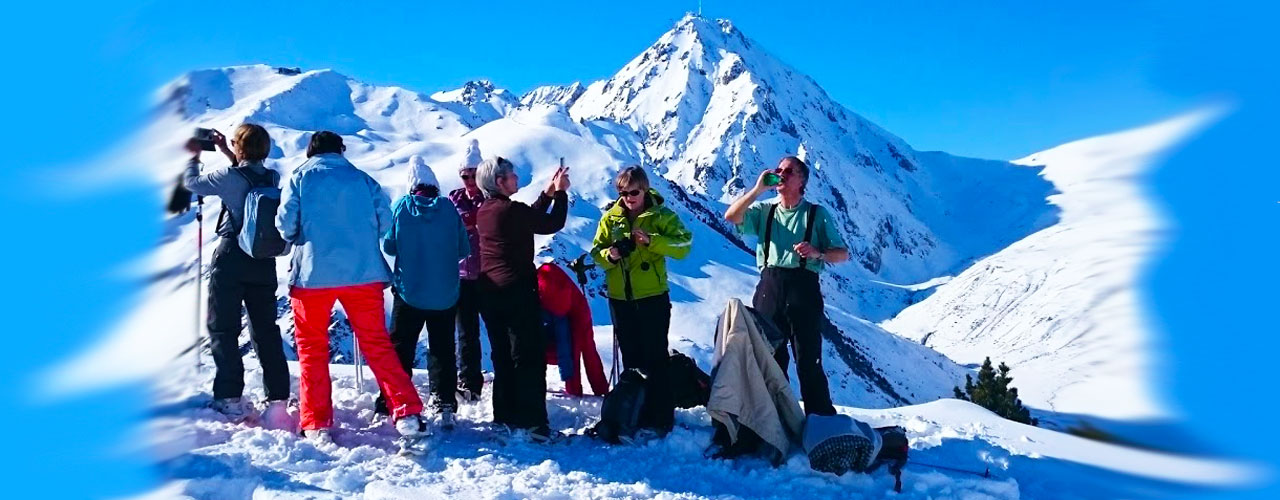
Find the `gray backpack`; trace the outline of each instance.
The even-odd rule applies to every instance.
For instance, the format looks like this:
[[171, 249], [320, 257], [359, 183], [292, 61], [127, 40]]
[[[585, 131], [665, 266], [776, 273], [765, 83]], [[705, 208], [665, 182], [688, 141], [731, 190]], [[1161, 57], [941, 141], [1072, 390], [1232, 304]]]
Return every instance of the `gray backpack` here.
[[[271, 258], [288, 254], [292, 246], [283, 239], [275, 224], [276, 214], [281, 202], [281, 190], [277, 186], [277, 174], [270, 170], [261, 176], [243, 168], [234, 168], [251, 185], [244, 203], [244, 219], [237, 238], [240, 248], [252, 258]], [[259, 178], [256, 182], [249, 174]]]

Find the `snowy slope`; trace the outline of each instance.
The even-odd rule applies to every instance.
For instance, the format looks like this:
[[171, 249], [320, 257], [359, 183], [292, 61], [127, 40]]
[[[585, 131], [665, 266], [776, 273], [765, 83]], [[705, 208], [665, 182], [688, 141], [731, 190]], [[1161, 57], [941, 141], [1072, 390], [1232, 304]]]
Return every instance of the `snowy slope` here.
[[960, 363], [981, 363], [986, 356], [1009, 363], [1023, 400], [1031, 406], [1055, 412], [1127, 420], [1171, 417], [1169, 406], [1156, 391], [1161, 385], [1161, 344], [1139, 293], [1141, 273], [1167, 234], [1168, 226], [1153, 206], [1143, 184], [1147, 171], [1159, 158], [1212, 118], [1212, 112], [1199, 112], [1135, 130], [1081, 140], [1026, 157], [1018, 164], [1043, 166], [1042, 175], [1060, 191], [1047, 200], [1061, 210], [1061, 221], [981, 260], [935, 290], [933, 294], [882, 325], [889, 330], [934, 348]]
[[[970, 403], [948, 400], [888, 410], [839, 409], [875, 426], [899, 425], [908, 430], [913, 462], [973, 471], [980, 475], [910, 464], [904, 471], [902, 494], [892, 492], [893, 480], [885, 471], [840, 476], [812, 471], [802, 453], [793, 455], [778, 469], [759, 459], [711, 460], [701, 455], [712, 434], [709, 416], [701, 409], [678, 411], [676, 428], [666, 439], [638, 446], [606, 446], [585, 437], [566, 437], [558, 444], [540, 445], [497, 438], [490, 424], [489, 401], [462, 406], [457, 430], [437, 433], [430, 440], [431, 453], [418, 459], [396, 456], [393, 429], [385, 422], [371, 422], [375, 388], [367, 371], [362, 386], [357, 386], [350, 366], [335, 367], [335, 447], [320, 448], [290, 432], [228, 423], [206, 406], [211, 369], [207, 366], [200, 372], [185, 368], [158, 384], [156, 404], [147, 426], [151, 440], [145, 446], [158, 460], [160, 473], [171, 480], [147, 498], [254, 499], [565, 498], [958, 498], [991, 499], [1048, 498], [1065, 499], [1158, 498], [1207, 492], [1260, 479], [1255, 469], [1237, 464], [1205, 461], [1126, 448], [1005, 421]], [[548, 408], [552, 425], [570, 435], [582, 432], [599, 410], [599, 400], [550, 395]], [[251, 361], [250, 392], [261, 396], [255, 361]], [[420, 370], [414, 380], [424, 388], [427, 375]]]

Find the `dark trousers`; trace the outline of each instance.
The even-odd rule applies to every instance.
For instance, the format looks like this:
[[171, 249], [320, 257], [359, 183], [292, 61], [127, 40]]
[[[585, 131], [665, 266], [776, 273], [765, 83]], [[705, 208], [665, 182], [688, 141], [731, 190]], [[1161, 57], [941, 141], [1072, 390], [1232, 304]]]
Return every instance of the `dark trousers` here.
[[[457, 308], [438, 310], [418, 309], [405, 302], [398, 293], [393, 293], [393, 303], [389, 335], [391, 343], [406, 374], [411, 375], [416, 362], [417, 346], [424, 324], [427, 330], [428, 342], [427, 365], [431, 398], [430, 406], [437, 411], [445, 409], [456, 412], [456, 365], [454, 355], [454, 322]], [[385, 408], [385, 395], [379, 395], [377, 408]]]
[[641, 411], [640, 426], [654, 428], [665, 433], [672, 428], [674, 421], [674, 408], [670, 385], [668, 343], [668, 334], [671, 316], [671, 305], [669, 294], [661, 295], [628, 301], [624, 300], [610, 299], [609, 303], [612, 322], [625, 369], [640, 369], [648, 374], [644, 405]]
[[[763, 270], [753, 298], [753, 307], [761, 314], [775, 323], [793, 349], [796, 360], [796, 369], [806, 414], [835, 415], [835, 410], [831, 401], [827, 378], [822, 365], [822, 347], [820, 334], [824, 315], [824, 303], [817, 273], [804, 269], [767, 267]], [[785, 374], [788, 364], [788, 352], [784, 344], [774, 354]]]
[[242, 324], [243, 311], [247, 311], [250, 325], [251, 341], [262, 368], [264, 390], [268, 400], [283, 400], [289, 397], [290, 383], [280, 330], [276, 322], [276, 272], [274, 259], [254, 259], [242, 251], [234, 239], [222, 238], [212, 257], [209, 286], [207, 326], [210, 336], [210, 344], [216, 370], [213, 387], [214, 399], [242, 397], [244, 386], [244, 376], [239, 341]]
[[469, 390], [478, 395], [482, 392], [483, 380], [481, 368], [480, 307], [477, 280], [464, 279], [460, 281], [459, 297], [456, 309], [458, 379], [461, 388]]
[[547, 425], [545, 338], [542, 328], [540, 306], [535, 280], [524, 280], [504, 286], [499, 286], [482, 277], [479, 284], [481, 310], [490, 341], [494, 377], [492, 390], [494, 422], [529, 429]]

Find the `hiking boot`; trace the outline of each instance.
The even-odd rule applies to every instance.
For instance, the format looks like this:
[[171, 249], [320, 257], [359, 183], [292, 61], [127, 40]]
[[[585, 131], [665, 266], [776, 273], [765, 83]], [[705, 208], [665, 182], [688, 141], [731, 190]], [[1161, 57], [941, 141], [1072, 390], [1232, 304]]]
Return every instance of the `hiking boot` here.
[[466, 403], [474, 403], [480, 401], [481, 395], [479, 390], [473, 390], [460, 385], [459, 384], [457, 391], [457, 398], [459, 402]]
[[229, 421], [236, 422], [240, 422], [245, 420], [251, 415], [240, 397], [216, 399], [211, 404], [211, 408], [225, 416]]
[[442, 408], [439, 413], [440, 419], [440, 427], [446, 431], [452, 431], [456, 424], [456, 414], [452, 408]]
[[539, 443], [540, 444], [549, 442], [552, 438], [552, 432], [548, 425], [542, 425], [534, 428], [528, 429], [529, 438], [535, 443]]
[[407, 437], [415, 437], [423, 435], [427, 433], [427, 425], [425, 420], [419, 415], [410, 415], [400, 419], [395, 422], [395, 428], [400, 435]]

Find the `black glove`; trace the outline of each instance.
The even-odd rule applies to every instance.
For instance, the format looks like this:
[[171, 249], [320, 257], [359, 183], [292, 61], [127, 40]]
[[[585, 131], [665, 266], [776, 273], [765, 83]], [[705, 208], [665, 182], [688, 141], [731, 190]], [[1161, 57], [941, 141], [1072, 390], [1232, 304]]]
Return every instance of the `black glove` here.
[[622, 258], [626, 258], [636, 249], [636, 245], [634, 241], [628, 238], [629, 239], [622, 239], [614, 242], [610, 247], [617, 249]]

